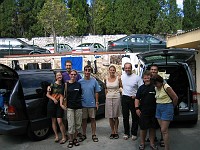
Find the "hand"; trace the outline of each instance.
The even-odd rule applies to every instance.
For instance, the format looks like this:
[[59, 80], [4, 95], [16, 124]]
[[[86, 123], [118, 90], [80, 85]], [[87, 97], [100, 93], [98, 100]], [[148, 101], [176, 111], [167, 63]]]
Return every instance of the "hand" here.
[[139, 117], [141, 116], [141, 112], [140, 109], [138, 109], [137, 108], [136, 113]]
[[68, 110], [66, 109], [68, 108], [63, 105], [61, 105], [61, 108], [64, 110]]
[[54, 103], [57, 104], [59, 102], [55, 99], [53, 99]]
[[99, 107], [99, 103], [97, 101], [96, 106], [97, 111]]

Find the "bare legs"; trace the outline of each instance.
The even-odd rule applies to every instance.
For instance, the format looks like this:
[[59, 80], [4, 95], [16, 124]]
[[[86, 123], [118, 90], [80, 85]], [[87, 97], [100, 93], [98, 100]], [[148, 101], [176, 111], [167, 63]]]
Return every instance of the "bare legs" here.
[[109, 121], [112, 132], [112, 134], [118, 134], [118, 132], [119, 120], [116, 116], [116, 118], [109, 118]]
[[65, 128], [65, 127], [63, 123], [62, 118], [57, 118], [58, 125], [59, 125], [62, 136], [62, 140], [66, 140], [65, 131], [66, 133]]
[[62, 140], [66, 140], [65, 132], [65, 128], [63, 123], [62, 118], [59, 118], [55, 119], [57, 118], [52, 118], [52, 128], [54, 132], [55, 136], [55, 140], [58, 140], [57, 123], [58, 121], [58, 125], [59, 125], [62, 136]]
[[165, 146], [165, 150], [169, 150], [169, 136], [168, 129], [170, 122], [171, 121], [166, 121], [158, 119], [158, 120], [161, 130], [162, 133]]
[[[155, 129], [151, 128], [150, 127], [149, 132], [150, 144], [151, 146], [155, 145], [154, 138], [155, 140]], [[140, 130], [140, 132], [141, 142], [140, 140], [141, 145], [144, 145], [145, 143], [145, 139], [147, 134], [147, 130]]]

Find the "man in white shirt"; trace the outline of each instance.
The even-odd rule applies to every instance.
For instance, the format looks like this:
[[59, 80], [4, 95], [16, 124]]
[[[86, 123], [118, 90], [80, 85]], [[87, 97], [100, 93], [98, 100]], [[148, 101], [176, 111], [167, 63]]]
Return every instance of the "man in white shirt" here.
[[[122, 109], [123, 119], [124, 131], [124, 135], [123, 137], [126, 141], [130, 136], [131, 133], [132, 139], [132, 140], [136, 140], [137, 139], [138, 125], [138, 116], [137, 116], [134, 103], [136, 94], [139, 87], [143, 84], [143, 80], [137, 75], [133, 73], [132, 72], [132, 64], [127, 62], [127, 63], [124, 64], [124, 69], [125, 73], [121, 75], [122, 84], [123, 88], [122, 93]], [[131, 132], [130, 133], [129, 117], [130, 112], [131, 112], [132, 120]]]

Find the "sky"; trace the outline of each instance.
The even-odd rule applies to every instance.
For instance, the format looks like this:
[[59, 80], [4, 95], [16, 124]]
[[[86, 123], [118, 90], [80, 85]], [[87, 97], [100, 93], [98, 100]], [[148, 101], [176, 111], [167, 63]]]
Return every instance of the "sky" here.
[[183, 8], [183, 0], [176, 0], [177, 2], [178, 8], [184, 9]]

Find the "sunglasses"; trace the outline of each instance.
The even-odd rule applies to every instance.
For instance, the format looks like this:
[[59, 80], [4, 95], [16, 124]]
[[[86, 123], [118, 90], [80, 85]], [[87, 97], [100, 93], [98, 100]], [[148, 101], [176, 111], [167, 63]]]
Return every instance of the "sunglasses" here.
[[92, 70], [90, 69], [84, 69], [84, 71], [86, 71], [90, 72]]
[[76, 76], [78, 74], [69, 74], [72, 76]]

